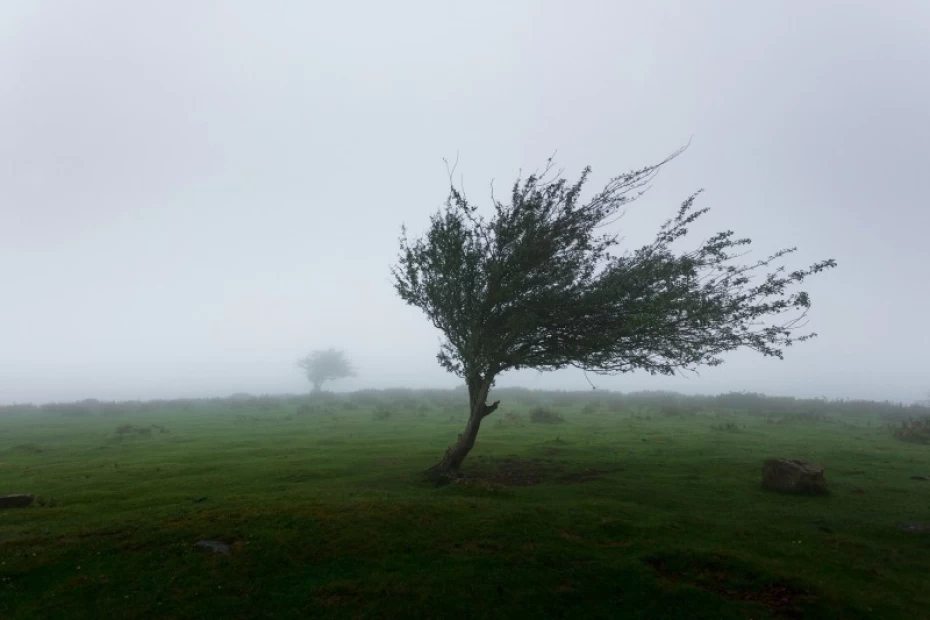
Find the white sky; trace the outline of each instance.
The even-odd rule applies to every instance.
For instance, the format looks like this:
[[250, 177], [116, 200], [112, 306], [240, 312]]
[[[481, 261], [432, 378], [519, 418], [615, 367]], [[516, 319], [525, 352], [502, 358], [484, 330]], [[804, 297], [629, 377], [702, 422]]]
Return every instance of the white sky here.
[[[786, 395], [915, 400], [930, 390], [930, 276], [930, 165], [930, 3], [924, 1], [534, 2], [160, 2], [3, 0], [0, 17], [0, 403], [86, 398], [119, 399], [300, 391], [309, 388], [293, 362], [316, 347], [344, 347], [361, 372], [332, 388], [456, 386], [434, 360], [439, 336], [420, 313], [397, 299], [389, 279], [401, 223], [420, 233], [447, 193], [443, 157], [456, 158], [471, 199], [481, 202], [492, 178], [506, 188], [520, 169], [534, 169], [555, 151], [569, 174], [593, 165], [592, 190], [611, 176], [658, 160], [693, 137], [692, 147], [660, 175], [652, 192], [619, 223], [630, 245], [644, 243], [692, 190], [707, 188], [699, 204], [713, 208], [699, 234], [727, 228], [753, 238], [756, 255], [798, 244], [791, 267], [832, 256], [840, 267], [811, 281], [811, 327], [821, 338], [789, 350], [784, 362], [741, 353], [693, 378], [654, 378], [640, 374], [592, 379], [598, 387], [621, 390], [668, 389], [699, 393], [747, 390]], [[588, 387], [580, 372], [506, 374], [498, 384], [564, 389]]]

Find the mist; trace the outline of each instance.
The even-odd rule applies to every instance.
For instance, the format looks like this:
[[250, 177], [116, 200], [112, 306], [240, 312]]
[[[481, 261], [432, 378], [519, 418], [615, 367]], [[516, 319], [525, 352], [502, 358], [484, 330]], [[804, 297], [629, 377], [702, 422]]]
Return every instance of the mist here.
[[598, 376], [575, 371], [507, 373], [497, 385], [545, 389], [674, 390], [697, 394], [743, 391], [810, 397], [919, 400], [930, 390], [930, 338], [924, 326], [930, 307], [927, 145], [930, 141], [930, 5], [924, 2], [807, 4], [715, 2], [650, 5], [595, 2], [347, 3], [338, 4], [221, 2], [131, 4], [108, 1], [79, 4], [8, 0], [0, 15], [0, 402], [170, 398], [250, 393], [296, 393], [310, 388], [294, 362], [314, 348], [345, 349], [359, 376], [333, 383], [331, 389], [457, 387], [461, 382], [435, 363], [440, 333], [395, 295], [390, 275], [402, 223], [418, 235], [448, 194], [447, 158], [473, 201], [490, 209], [490, 183], [505, 191], [520, 172], [540, 168], [552, 154], [570, 178], [592, 165], [591, 191], [619, 173], [656, 162], [690, 141], [690, 146], [615, 226], [629, 249], [646, 242], [689, 194], [705, 187], [699, 205], [712, 207], [694, 237], [728, 229], [753, 239], [753, 258], [797, 244], [790, 267], [834, 257], [840, 267], [805, 284], [813, 300], [808, 327], [820, 337], [788, 350], [784, 362], [744, 352], [727, 355], [725, 364], [688, 377]]

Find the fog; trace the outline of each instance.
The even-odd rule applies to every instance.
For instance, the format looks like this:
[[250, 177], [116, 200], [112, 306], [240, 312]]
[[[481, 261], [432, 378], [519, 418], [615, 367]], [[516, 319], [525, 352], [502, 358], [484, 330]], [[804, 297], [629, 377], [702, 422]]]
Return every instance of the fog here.
[[459, 161], [456, 173], [473, 201], [487, 206], [490, 180], [506, 189], [520, 171], [538, 168], [553, 152], [568, 176], [592, 165], [591, 191], [616, 174], [657, 161], [691, 140], [688, 150], [662, 171], [651, 190], [616, 225], [628, 248], [646, 242], [692, 191], [706, 188], [699, 205], [713, 207], [694, 237], [724, 228], [753, 238], [753, 258], [797, 244], [790, 268], [833, 257], [840, 266], [808, 281], [813, 302], [809, 326], [820, 338], [787, 350], [784, 362], [742, 351], [726, 356], [726, 364], [689, 377], [597, 376], [576, 371], [507, 373], [497, 384], [556, 389], [656, 389], [706, 394], [734, 390], [811, 397], [916, 400], [930, 391], [929, 279], [930, 48], [928, 3], [768, 2], [472, 2], [310, 3], [288, 2], [66, 2], [5, 0], [0, 15], [0, 402], [154, 398], [304, 391], [310, 388], [294, 363], [314, 348], [342, 347], [357, 367], [359, 376], [327, 385], [332, 389], [457, 386], [435, 361], [440, 336], [421, 313], [396, 297], [390, 275], [402, 223], [418, 235], [447, 195], [446, 158]]

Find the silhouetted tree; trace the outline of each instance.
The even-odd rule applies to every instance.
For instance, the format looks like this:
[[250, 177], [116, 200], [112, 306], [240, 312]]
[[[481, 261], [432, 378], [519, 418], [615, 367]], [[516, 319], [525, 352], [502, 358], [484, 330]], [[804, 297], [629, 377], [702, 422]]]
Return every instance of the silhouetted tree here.
[[[586, 167], [577, 182], [569, 183], [548, 163], [544, 171], [514, 182], [508, 205], [491, 196], [494, 212], [487, 220], [452, 181], [445, 207], [432, 216], [425, 236], [411, 241], [402, 227], [399, 261], [392, 269], [396, 291], [405, 302], [421, 309], [444, 336], [437, 358], [442, 366], [465, 380], [471, 412], [464, 431], [430, 472], [437, 474], [455, 474], [472, 448], [482, 420], [497, 409], [499, 401], [487, 405], [488, 394], [500, 372], [524, 368], [549, 370], [573, 367], [604, 374], [641, 370], [664, 375], [722, 363], [721, 353], [744, 347], [781, 359], [783, 348], [816, 335], [794, 333], [810, 305], [808, 293], [790, 290], [810, 275], [835, 266], [833, 259], [819, 262], [803, 270], [786, 272], [784, 267], [764, 269], [793, 251], [792, 247], [750, 264], [738, 264], [735, 250], [751, 242], [728, 231], [715, 234], [690, 251], [673, 250], [673, 244], [687, 236], [689, 226], [709, 210], [693, 208], [698, 192], [683, 202], [675, 216], [662, 225], [654, 241], [629, 253], [611, 254], [619, 242], [617, 234], [603, 232], [624, 206], [642, 194], [644, 186], [681, 150], [660, 163], [616, 177], [586, 202], [580, 196], [591, 169]], [[758, 281], [753, 278], [760, 269], [766, 273]], [[793, 315], [785, 320], [773, 321], [786, 313]]]
[[313, 392], [320, 392], [325, 381], [355, 376], [355, 370], [347, 359], [343, 351], [332, 348], [325, 350], [317, 350], [297, 362], [298, 366], [304, 370], [308, 379], [313, 384]]

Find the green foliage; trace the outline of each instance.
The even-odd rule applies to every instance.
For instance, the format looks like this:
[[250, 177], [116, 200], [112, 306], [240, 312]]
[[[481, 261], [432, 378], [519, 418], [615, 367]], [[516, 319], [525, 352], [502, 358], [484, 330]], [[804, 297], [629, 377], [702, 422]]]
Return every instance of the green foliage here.
[[317, 350], [297, 362], [298, 367], [303, 369], [308, 379], [313, 385], [313, 392], [320, 392], [325, 381], [355, 376], [356, 372], [343, 351], [331, 348], [324, 350]]
[[122, 424], [116, 428], [115, 433], [118, 439], [122, 439], [128, 436], [136, 435], [141, 436], [148, 437], [152, 435], [153, 431], [157, 431], [162, 434], [166, 434], [170, 432], [167, 428], [159, 424], [153, 424], [146, 426], [139, 426], [131, 424]]
[[452, 187], [444, 209], [433, 216], [425, 236], [411, 240], [402, 232], [399, 261], [392, 271], [398, 295], [407, 303], [421, 309], [445, 337], [437, 358], [444, 368], [467, 379], [492, 381], [502, 371], [521, 368], [556, 369], [571, 366], [606, 374], [641, 369], [654, 374], [667, 374], [722, 363], [721, 353], [746, 347], [768, 356], [782, 357], [783, 348], [815, 336], [794, 333], [811, 303], [807, 293], [793, 289], [811, 275], [835, 266], [833, 259], [790, 272], [775, 264], [795, 249], [785, 249], [747, 265], [737, 262], [750, 239], [734, 237], [731, 230], [712, 235], [692, 250], [679, 251], [674, 247], [708, 209], [694, 209], [696, 194], [685, 200], [675, 216], [663, 225], [652, 243], [621, 255], [613, 253], [619, 242], [618, 235], [602, 232], [646, 186], [667, 161], [615, 177], [602, 190], [585, 201], [581, 194], [591, 170], [585, 169], [574, 184], [557, 175], [552, 179], [552, 161], [543, 172], [515, 181], [507, 205], [492, 196], [493, 215], [487, 220], [459, 189]]
[[930, 444], [930, 417], [921, 418], [889, 423], [888, 426], [893, 436], [899, 440], [913, 443]]
[[389, 408], [382, 406], [378, 406], [372, 413], [372, 419], [376, 421], [386, 421], [390, 419], [393, 414], [393, 410]]
[[564, 422], [564, 419], [562, 415], [550, 409], [543, 407], [534, 407], [530, 412], [529, 416], [532, 423], [543, 424], [554, 424]]
[[305, 402], [298, 405], [296, 409], [296, 415], [332, 415], [334, 410], [322, 403], [316, 402]]

